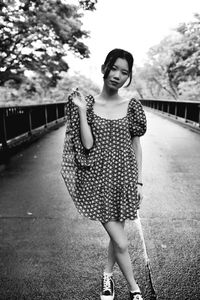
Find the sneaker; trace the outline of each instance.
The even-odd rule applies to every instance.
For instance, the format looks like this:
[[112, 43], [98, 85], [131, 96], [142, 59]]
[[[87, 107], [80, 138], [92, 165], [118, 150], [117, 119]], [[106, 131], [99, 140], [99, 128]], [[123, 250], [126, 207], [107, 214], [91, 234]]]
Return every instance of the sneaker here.
[[107, 276], [109, 275], [104, 274], [102, 280], [102, 291], [100, 295], [100, 299], [103, 300], [114, 300], [115, 293], [114, 292], [114, 282], [112, 276]]
[[141, 292], [132, 292], [134, 293], [130, 292], [130, 300], [143, 300]]

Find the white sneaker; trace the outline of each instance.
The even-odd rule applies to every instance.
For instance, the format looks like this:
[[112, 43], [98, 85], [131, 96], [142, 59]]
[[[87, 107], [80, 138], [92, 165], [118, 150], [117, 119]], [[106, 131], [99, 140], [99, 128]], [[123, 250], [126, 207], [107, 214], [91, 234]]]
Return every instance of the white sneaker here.
[[141, 292], [132, 292], [134, 293], [130, 292], [130, 300], [143, 300]]
[[107, 276], [109, 275], [104, 274], [102, 280], [102, 290], [100, 295], [100, 299], [103, 300], [114, 300], [115, 293], [114, 290], [114, 282], [112, 276]]

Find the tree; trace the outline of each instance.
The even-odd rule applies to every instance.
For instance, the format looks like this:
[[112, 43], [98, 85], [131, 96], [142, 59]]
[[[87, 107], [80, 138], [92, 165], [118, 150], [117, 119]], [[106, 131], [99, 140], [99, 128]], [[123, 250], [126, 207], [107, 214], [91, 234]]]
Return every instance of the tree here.
[[148, 56], [149, 60], [145, 67], [146, 71], [146, 75], [145, 75], [148, 79], [148, 84], [150, 88], [151, 86], [151, 91], [156, 90], [156, 95], [151, 96], [158, 97], [162, 96], [166, 97], [170, 97], [176, 99], [178, 98], [178, 91], [176, 85], [172, 82], [168, 72], [168, 66], [171, 62], [171, 60], [174, 44], [175, 46], [179, 39], [179, 34], [174, 34], [176, 35], [171, 35], [164, 38], [159, 44], [154, 46], [149, 49]]
[[137, 71], [136, 76], [135, 85], [141, 95], [146, 97], [150, 96], [156, 98], [160, 97], [165, 98], [172, 98], [177, 99], [184, 98], [195, 99], [200, 96], [200, 14], [194, 14], [195, 20], [188, 23], [184, 23], [179, 25], [173, 34], [163, 39], [159, 44], [154, 46], [149, 49], [147, 63]]
[[83, 9], [88, 10], [95, 10], [95, 5], [97, 2], [97, 0], [84, 0], [82, 1], [80, 0], [79, 3], [82, 8], [83, 6]]
[[[39, 74], [44, 78], [48, 80], [50, 86], [55, 86], [60, 76], [61, 71], [67, 72], [69, 66], [64, 58], [70, 50], [81, 58], [89, 57], [89, 49], [81, 40], [88, 37], [89, 33], [81, 29], [82, 24], [81, 19], [82, 15], [79, 11], [79, 7], [74, 5], [70, 5], [60, 0], [0, 0], [0, 34], [1, 38], [0, 51], [0, 85], [3, 85], [6, 81], [11, 79], [20, 84], [23, 79], [25, 70], [31, 70]], [[80, 1], [81, 6], [91, 10], [95, 9], [95, 5], [96, 1]]]
[[65, 74], [58, 82], [56, 87], [51, 87], [46, 91], [44, 87], [45, 83], [44, 80], [39, 75], [35, 74], [32, 78], [25, 78], [25, 79], [18, 89], [16, 89], [15, 82], [12, 80], [7, 81], [1, 89], [0, 98], [0, 105], [27, 105], [35, 103], [39, 103], [62, 102], [62, 101], [66, 102], [69, 95], [74, 87], [78, 86], [80, 91], [85, 95], [91, 94], [94, 95], [98, 94], [100, 91], [99, 87], [95, 84], [91, 80], [80, 74], [78, 74], [71, 76]]
[[171, 61], [167, 68], [167, 72], [171, 82], [175, 85], [180, 95], [184, 95], [186, 90], [191, 88], [194, 90], [196, 85], [196, 90], [194, 93], [195, 96], [200, 94], [199, 84], [200, 80], [200, 14], [195, 14], [195, 20], [188, 23], [181, 24], [177, 27], [177, 31], [180, 35], [179, 42], [173, 47], [173, 51], [171, 57]]
[[78, 87], [81, 92], [85, 96], [89, 94], [90, 94], [94, 95], [99, 93], [100, 91], [99, 87], [90, 79], [78, 73], [76, 75], [70, 76], [67, 75], [62, 78], [58, 83], [56, 87], [50, 91], [51, 95], [51, 98], [56, 100], [57, 98], [57, 101], [66, 101], [69, 95], [75, 87]]
[[159, 44], [151, 47], [148, 52], [148, 58], [145, 64], [141, 67], [136, 67], [136, 73], [134, 76], [133, 85], [142, 99], [142, 97], [165, 98], [177, 98], [177, 91], [171, 83], [168, 76], [167, 71], [167, 67], [171, 59], [171, 55], [173, 46], [177, 40], [177, 34], [172, 36], [168, 36], [163, 39]]

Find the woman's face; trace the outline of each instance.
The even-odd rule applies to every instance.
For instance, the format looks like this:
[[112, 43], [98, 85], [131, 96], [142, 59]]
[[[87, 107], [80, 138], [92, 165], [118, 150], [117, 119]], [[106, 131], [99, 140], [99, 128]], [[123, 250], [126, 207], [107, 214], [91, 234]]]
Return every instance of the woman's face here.
[[122, 87], [129, 77], [129, 70], [128, 63], [126, 59], [118, 58], [117, 59], [113, 65], [106, 79], [104, 79], [104, 82], [109, 88], [114, 89], [118, 89]]

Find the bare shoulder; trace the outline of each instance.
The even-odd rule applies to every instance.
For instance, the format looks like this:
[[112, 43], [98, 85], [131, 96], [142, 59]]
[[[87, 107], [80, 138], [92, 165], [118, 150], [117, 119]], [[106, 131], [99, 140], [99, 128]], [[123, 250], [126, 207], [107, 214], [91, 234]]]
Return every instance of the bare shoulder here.
[[130, 98], [128, 97], [120, 97], [119, 99], [121, 103], [129, 102], [130, 100]]
[[94, 96], [94, 102], [99, 104], [103, 104], [104, 101], [103, 100], [100, 94], [98, 94]]

